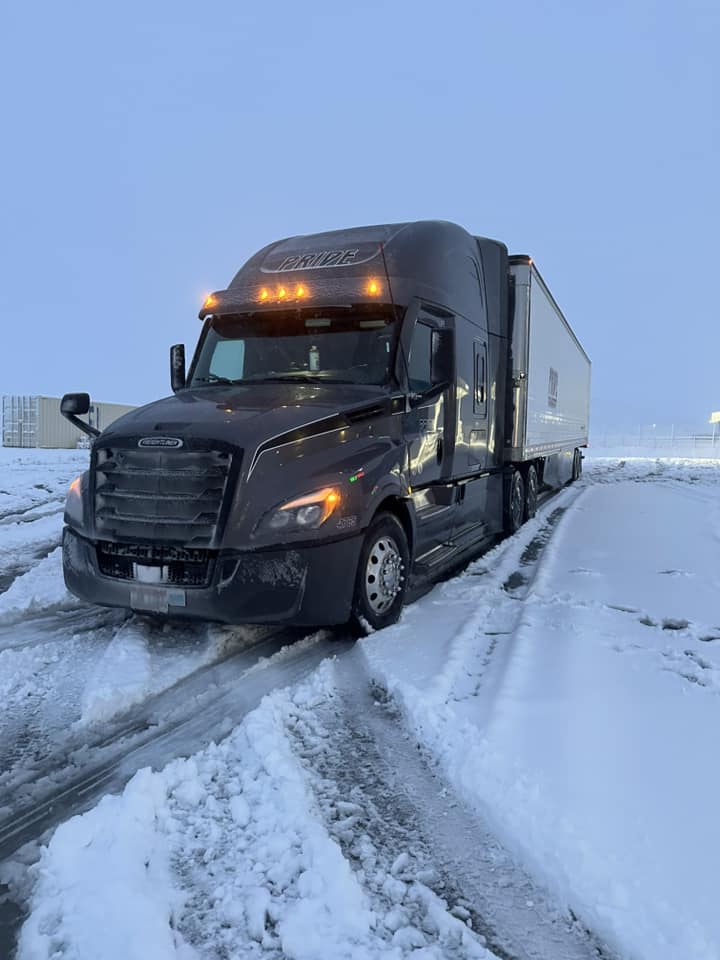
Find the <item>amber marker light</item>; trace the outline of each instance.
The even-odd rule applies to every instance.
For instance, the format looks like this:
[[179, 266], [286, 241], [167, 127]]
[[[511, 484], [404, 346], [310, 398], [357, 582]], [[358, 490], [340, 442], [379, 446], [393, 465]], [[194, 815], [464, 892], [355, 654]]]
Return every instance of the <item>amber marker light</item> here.
[[301, 299], [307, 297], [308, 293], [307, 288], [301, 284], [296, 287], [295, 295], [297, 299]]
[[70, 485], [69, 489], [69, 493], [75, 494], [79, 494], [82, 480], [82, 476], [78, 476], [78, 477], [74, 479]]
[[209, 309], [215, 307], [217, 304], [217, 298], [213, 294], [209, 294], [206, 298], [203, 304], [203, 309]]
[[367, 284], [366, 289], [367, 294], [371, 296], [375, 296], [379, 295], [380, 291], [380, 286], [376, 279], [370, 279]]
[[263, 287], [260, 291], [258, 296], [258, 300], [262, 302], [268, 300], [270, 296], [270, 292], [267, 288]]

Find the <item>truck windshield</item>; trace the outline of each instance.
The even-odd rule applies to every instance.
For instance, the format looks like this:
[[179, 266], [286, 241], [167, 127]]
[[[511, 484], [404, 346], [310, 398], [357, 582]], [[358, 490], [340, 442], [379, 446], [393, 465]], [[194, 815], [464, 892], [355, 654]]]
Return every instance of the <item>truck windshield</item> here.
[[394, 308], [373, 307], [369, 309], [355, 308], [351, 310], [313, 309], [246, 315], [228, 315], [211, 318], [201, 345], [190, 386], [214, 384], [285, 381], [339, 382], [362, 384], [383, 384], [390, 381], [399, 322]]

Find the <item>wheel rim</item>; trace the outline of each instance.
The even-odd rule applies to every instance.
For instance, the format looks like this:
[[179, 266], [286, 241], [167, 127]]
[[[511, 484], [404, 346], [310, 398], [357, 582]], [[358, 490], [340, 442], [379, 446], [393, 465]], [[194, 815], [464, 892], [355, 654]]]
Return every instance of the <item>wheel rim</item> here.
[[402, 587], [404, 566], [401, 554], [394, 539], [387, 535], [379, 538], [373, 545], [368, 555], [365, 574], [365, 588], [368, 605], [374, 614], [383, 614], [391, 607]]
[[520, 524], [522, 519], [523, 509], [523, 493], [519, 475], [517, 473], [513, 482], [511, 504], [511, 513], [513, 524], [517, 528]]

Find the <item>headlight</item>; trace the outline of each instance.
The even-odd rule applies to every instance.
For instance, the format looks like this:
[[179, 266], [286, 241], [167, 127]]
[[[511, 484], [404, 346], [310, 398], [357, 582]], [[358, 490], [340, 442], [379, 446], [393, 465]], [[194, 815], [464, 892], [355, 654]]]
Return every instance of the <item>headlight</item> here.
[[340, 504], [341, 498], [339, 490], [334, 487], [326, 487], [313, 493], [289, 501], [275, 508], [265, 515], [258, 526], [258, 532], [291, 533], [317, 529], [333, 514]]
[[84, 521], [83, 500], [83, 490], [86, 474], [82, 474], [73, 480], [68, 490], [65, 507], [65, 522], [81, 527]]

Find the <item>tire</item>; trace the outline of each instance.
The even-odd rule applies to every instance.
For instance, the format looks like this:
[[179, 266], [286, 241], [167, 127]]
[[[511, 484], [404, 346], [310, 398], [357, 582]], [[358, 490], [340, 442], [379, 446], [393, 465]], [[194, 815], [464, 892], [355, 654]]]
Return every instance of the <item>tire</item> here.
[[536, 469], [534, 465], [530, 465], [527, 469], [525, 475], [524, 517], [525, 521], [531, 519], [536, 516], [537, 508], [538, 478]]
[[356, 576], [352, 610], [352, 623], [359, 632], [364, 634], [371, 630], [379, 630], [396, 622], [399, 618], [405, 597], [410, 566], [410, 554], [407, 537], [403, 526], [395, 516], [389, 513], [378, 513], [368, 528], [360, 555]]
[[505, 516], [506, 523], [505, 527], [507, 534], [514, 534], [521, 526], [523, 522], [525, 509], [525, 486], [522, 474], [519, 470], [513, 469], [508, 489]]

